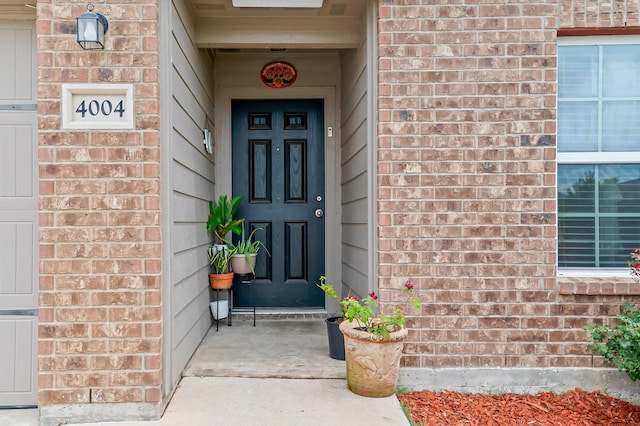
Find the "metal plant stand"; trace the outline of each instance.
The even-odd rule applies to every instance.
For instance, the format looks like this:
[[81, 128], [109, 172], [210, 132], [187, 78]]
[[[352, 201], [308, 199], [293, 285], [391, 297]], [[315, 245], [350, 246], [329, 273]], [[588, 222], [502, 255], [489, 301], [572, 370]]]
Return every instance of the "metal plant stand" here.
[[[234, 287], [237, 285], [251, 285], [251, 292], [252, 296], [251, 301], [251, 306], [247, 307], [237, 308], [234, 306], [232, 310], [233, 313], [253, 313], [253, 326], [255, 327], [256, 323], [255, 284], [255, 275], [251, 273], [247, 274], [237, 274], [234, 278]], [[232, 306], [231, 302], [229, 306], [231, 311]], [[231, 325], [231, 320], [228, 324]], [[229, 316], [231, 317], [231, 313]]]
[[216, 322], [216, 331], [220, 330], [219, 329], [219, 319], [221, 315], [219, 307], [219, 296], [220, 292], [227, 292], [228, 307], [227, 320], [227, 325], [230, 326], [233, 324], [231, 319], [232, 313], [231, 305], [232, 297], [232, 287], [228, 288], [218, 289], [211, 289], [215, 292], [216, 298], [216, 318], [214, 318]]

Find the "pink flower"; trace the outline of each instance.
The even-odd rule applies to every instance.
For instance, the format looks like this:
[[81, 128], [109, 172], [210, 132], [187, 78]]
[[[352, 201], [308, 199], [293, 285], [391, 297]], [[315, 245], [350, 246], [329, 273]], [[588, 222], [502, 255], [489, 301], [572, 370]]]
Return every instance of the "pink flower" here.
[[369, 295], [369, 297], [373, 300], [377, 300], [378, 297], [377, 296], [375, 293], [376, 292], [371, 292]]
[[414, 285], [409, 279], [404, 285], [407, 290], [413, 290], [414, 286]]
[[358, 297], [351, 295], [349, 295], [345, 298], [348, 300], [359, 301]]

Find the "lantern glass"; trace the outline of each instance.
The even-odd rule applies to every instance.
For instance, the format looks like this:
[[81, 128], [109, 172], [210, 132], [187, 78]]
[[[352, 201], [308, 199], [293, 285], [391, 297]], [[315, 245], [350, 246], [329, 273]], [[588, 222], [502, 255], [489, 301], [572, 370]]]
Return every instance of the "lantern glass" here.
[[104, 49], [104, 35], [108, 28], [108, 21], [104, 16], [90, 11], [85, 12], [77, 18], [77, 41], [84, 50]]

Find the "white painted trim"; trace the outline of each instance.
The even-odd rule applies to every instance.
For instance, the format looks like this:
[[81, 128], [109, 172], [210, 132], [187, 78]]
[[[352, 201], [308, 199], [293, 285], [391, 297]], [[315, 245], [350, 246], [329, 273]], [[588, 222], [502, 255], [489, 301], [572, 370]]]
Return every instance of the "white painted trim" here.
[[629, 270], [625, 268], [592, 268], [584, 269], [564, 268], [558, 270], [557, 277], [575, 277], [598, 278], [630, 278]]
[[596, 164], [617, 163], [621, 164], [632, 163], [640, 163], [640, 152], [565, 152], [557, 152], [557, 162], [560, 164]]
[[608, 35], [606, 36], [582, 36], [560, 37], [557, 38], [558, 46], [583, 45], [585, 46], [594, 45], [604, 45], [627, 44], [640, 44], [640, 35]]
[[323, 0], [232, 0], [233, 7], [271, 7], [294, 8], [321, 8], [323, 4]]
[[173, 338], [172, 315], [172, 284], [171, 275], [172, 237], [171, 233], [173, 220], [172, 187], [172, 163], [173, 153], [171, 139], [173, 124], [173, 119], [171, 114], [172, 92], [171, 76], [172, 66], [171, 43], [173, 31], [171, 20], [173, 4], [173, 0], [159, 3], [159, 27], [166, 29], [159, 32], [159, 51], [166, 53], [159, 55], [160, 76], [159, 80], [160, 90], [160, 116], [166, 118], [160, 120], [160, 174], [161, 178], [160, 187], [161, 206], [162, 210], [161, 221], [162, 249], [161, 253], [162, 325], [162, 361], [161, 368], [162, 380], [161, 391], [163, 400], [168, 401], [168, 397], [175, 389], [171, 375]]
[[379, 292], [378, 265], [378, 235], [377, 231], [378, 221], [377, 209], [378, 201], [377, 194], [378, 190], [377, 181], [377, 153], [378, 149], [377, 118], [377, 104], [378, 96], [377, 77], [378, 73], [377, 62], [377, 2], [369, 1], [367, 5], [366, 18], [367, 26], [366, 30], [367, 66], [367, 130], [368, 142], [367, 146], [368, 176], [369, 181], [368, 188], [368, 240], [369, 244], [368, 257], [368, 271], [370, 291]]
[[[325, 171], [325, 270], [330, 282], [341, 282], [340, 251], [332, 248], [340, 246], [340, 233], [330, 230], [339, 230], [341, 225], [340, 201], [339, 156], [340, 127], [336, 117], [339, 107], [336, 96], [336, 87], [327, 86], [319, 87], [297, 87], [293, 86], [284, 91], [265, 87], [254, 88], [238, 87], [217, 89], [215, 97], [215, 113], [214, 117], [215, 129], [214, 145], [216, 196], [232, 193], [231, 122], [231, 103], [233, 99], [324, 99]], [[331, 125], [334, 129], [333, 137], [328, 138], [326, 130]]]

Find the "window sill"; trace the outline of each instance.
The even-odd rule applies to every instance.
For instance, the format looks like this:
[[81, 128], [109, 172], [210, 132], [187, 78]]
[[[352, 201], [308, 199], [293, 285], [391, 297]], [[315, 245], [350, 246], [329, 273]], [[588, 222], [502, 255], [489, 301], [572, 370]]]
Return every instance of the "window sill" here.
[[558, 277], [557, 280], [560, 295], [608, 295], [613, 296], [640, 295], [640, 283], [635, 282], [633, 278], [625, 277], [626, 278], [612, 277]]

